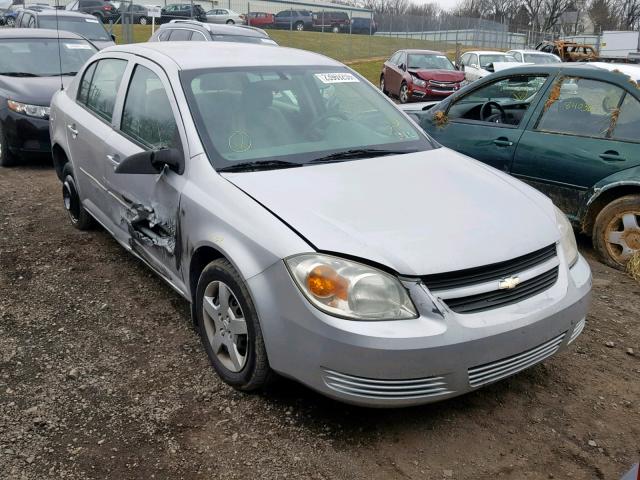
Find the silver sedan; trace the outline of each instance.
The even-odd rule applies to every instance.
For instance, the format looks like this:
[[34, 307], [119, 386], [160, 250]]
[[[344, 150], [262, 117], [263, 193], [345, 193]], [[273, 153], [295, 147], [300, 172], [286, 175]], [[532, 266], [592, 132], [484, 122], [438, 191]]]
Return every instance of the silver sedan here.
[[219, 8], [206, 12], [207, 21], [208, 23], [229, 24], [245, 24], [245, 15], [239, 13], [229, 9]]
[[293, 378], [326, 395], [350, 403], [372, 406], [406, 406], [446, 399], [503, 379], [550, 357], [574, 342], [585, 326], [591, 287], [590, 268], [577, 249], [574, 234], [566, 217], [546, 197], [520, 181], [435, 143], [371, 84], [337, 61], [302, 50], [220, 42], [162, 42], [124, 45], [103, 50], [85, 65], [70, 86], [56, 93], [51, 106], [51, 131], [55, 169], [63, 185], [64, 204], [74, 227], [87, 230], [97, 221], [126, 249], [145, 263], [191, 304], [192, 317], [215, 371], [225, 382], [245, 392], [263, 388], [277, 374]]

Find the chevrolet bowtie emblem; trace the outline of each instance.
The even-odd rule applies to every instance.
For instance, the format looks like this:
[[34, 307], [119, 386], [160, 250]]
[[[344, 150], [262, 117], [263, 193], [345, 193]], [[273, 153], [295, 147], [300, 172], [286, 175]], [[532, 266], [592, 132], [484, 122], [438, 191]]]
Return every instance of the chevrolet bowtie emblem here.
[[509, 277], [504, 279], [499, 282], [499, 289], [504, 290], [508, 289], [512, 289], [516, 287], [520, 284], [521, 280], [517, 276], [515, 277]]

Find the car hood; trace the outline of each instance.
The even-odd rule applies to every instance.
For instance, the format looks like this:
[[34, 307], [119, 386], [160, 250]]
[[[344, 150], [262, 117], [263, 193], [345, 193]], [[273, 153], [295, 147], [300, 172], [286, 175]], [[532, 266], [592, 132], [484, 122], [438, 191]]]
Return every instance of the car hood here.
[[495, 263], [526, 254], [556, 242], [560, 238], [551, 201], [527, 185], [481, 163], [443, 147], [431, 151], [345, 162], [257, 172], [229, 173], [222, 175], [255, 199], [289, 225], [319, 250], [363, 258], [386, 266], [401, 274], [413, 276], [452, 271]]
[[461, 82], [464, 78], [464, 73], [459, 71], [443, 70], [424, 70], [408, 69], [409, 73], [415, 74], [415, 75], [424, 80], [449, 81], [454, 81]]
[[24, 103], [43, 106], [49, 106], [54, 93], [61, 88], [61, 77], [64, 86], [66, 87], [74, 77], [70, 76], [58, 77], [60, 76], [48, 77], [13, 77], [0, 75], [0, 91], [5, 92], [7, 98]]

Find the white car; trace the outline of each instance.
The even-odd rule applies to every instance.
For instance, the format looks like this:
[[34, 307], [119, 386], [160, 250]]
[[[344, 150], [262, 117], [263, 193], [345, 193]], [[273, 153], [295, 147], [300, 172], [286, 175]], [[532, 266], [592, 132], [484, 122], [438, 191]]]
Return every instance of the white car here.
[[230, 9], [218, 8], [206, 12], [207, 21], [208, 23], [231, 24], [245, 24], [245, 15], [241, 14]]
[[535, 64], [549, 64], [562, 63], [562, 60], [557, 55], [535, 50], [511, 50], [505, 53], [515, 58], [518, 63]]
[[465, 81], [471, 82], [484, 77], [496, 71], [508, 68], [510, 63], [518, 64], [515, 58], [503, 52], [493, 51], [470, 51], [464, 53], [458, 63], [458, 68], [462, 70], [465, 74]]

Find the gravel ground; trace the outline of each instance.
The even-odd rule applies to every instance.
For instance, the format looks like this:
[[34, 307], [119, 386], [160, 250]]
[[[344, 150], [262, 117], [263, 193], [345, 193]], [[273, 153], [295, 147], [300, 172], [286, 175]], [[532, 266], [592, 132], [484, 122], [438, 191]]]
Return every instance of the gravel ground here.
[[583, 250], [590, 259], [594, 274], [594, 303], [585, 332], [572, 348], [513, 378], [457, 399], [427, 406], [401, 410], [367, 410], [335, 403], [290, 381], [280, 380], [266, 393], [251, 396], [236, 392], [216, 378], [189, 320], [187, 304], [101, 230], [85, 233], [72, 229], [63, 211], [59, 184], [49, 165], [29, 165], [0, 172], [0, 479], [257, 478], [369, 479], [476, 479], [619, 478], [640, 456], [640, 286], [628, 277], [594, 261], [586, 243]]

